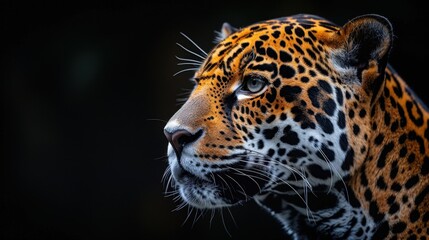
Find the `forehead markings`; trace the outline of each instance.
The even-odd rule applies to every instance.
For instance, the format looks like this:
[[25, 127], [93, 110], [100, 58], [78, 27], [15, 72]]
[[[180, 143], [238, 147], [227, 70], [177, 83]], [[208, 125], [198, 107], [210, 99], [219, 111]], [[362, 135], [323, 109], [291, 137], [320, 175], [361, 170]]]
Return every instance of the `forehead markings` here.
[[[198, 80], [206, 78], [209, 76], [213, 79], [216, 79], [223, 83], [230, 81], [233, 77], [242, 72], [249, 62], [254, 59], [255, 55], [253, 49], [246, 52], [245, 50], [250, 47], [250, 43], [244, 39], [240, 41], [222, 43], [222, 41], [209, 55], [202, 68], [199, 70], [194, 78]], [[222, 72], [218, 72], [220, 69]]]
[[[267, 29], [274, 24], [276, 28], [288, 27], [295, 29], [297, 26], [300, 31], [305, 29], [310, 38], [303, 44], [307, 46], [308, 56], [315, 60], [319, 57], [314, 53], [320, 54], [319, 50], [310, 43], [315, 40], [312, 33], [324, 30], [318, 28], [322, 28], [326, 31], [333, 31], [336, 27], [320, 19], [304, 19], [296, 18], [279, 19], [279, 20], [262, 23], [244, 29], [231, 35], [217, 46], [207, 58], [207, 60], [196, 78], [197, 80], [210, 78], [213, 80], [217, 79], [222, 85], [229, 82], [241, 72], [248, 63], [244, 59], [249, 53], [255, 55], [258, 50], [258, 46], [254, 45], [259, 39], [261, 32], [270, 33]], [[272, 72], [272, 77], [277, 76], [277, 69], [273, 63], [263, 63], [259, 64], [250, 64], [247, 68], [258, 71], [267, 71]], [[226, 90], [235, 91], [239, 87], [238, 83], [235, 83]], [[252, 51], [246, 54], [242, 54], [247, 47], [252, 47]], [[325, 73], [325, 69], [321, 69], [319, 64], [318, 69]], [[264, 41], [262, 45], [267, 46], [268, 42]], [[286, 36], [287, 41], [292, 41], [295, 39], [290, 39]], [[244, 56], [238, 61], [239, 55]], [[284, 57], [280, 51], [280, 58]], [[222, 73], [215, 70], [220, 69]], [[283, 32], [286, 30], [282, 28]]]
[[[267, 23], [261, 23], [255, 25], [251, 27], [245, 28], [233, 34], [228, 37], [224, 41], [219, 43], [212, 52], [207, 58], [207, 60], [202, 68], [203, 73], [204, 72], [212, 70], [215, 66], [219, 66], [219, 64], [223, 58], [239, 44], [244, 45], [242, 44], [250, 45], [246, 40], [251, 39], [255, 33], [266, 30], [268, 26]], [[248, 46], [244, 46], [244, 48], [246, 47]]]

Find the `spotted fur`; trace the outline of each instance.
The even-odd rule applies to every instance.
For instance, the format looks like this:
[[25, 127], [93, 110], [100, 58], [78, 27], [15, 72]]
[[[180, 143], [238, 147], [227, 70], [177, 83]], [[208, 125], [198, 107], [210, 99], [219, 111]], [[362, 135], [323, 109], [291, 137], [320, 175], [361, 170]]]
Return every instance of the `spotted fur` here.
[[171, 118], [163, 130], [169, 142], [168, 151], [169, 167], [175, 187], [186, 204], [201, 209], [228, 207], [251, 200], [255, 201], [281, 223], [287, 233], [297, 239], [426, 239], [429, 235], [429, 113], [426, 107], [387, 62], [392, 43], [392, 26], [386, 18], [378, 15], [365, 15], [357, 17], [340, 27], [320, 17], [312, 15], [295, 15], [288, 17], [264, 21], [240, 29], [224, 24], [214, 47], [194, 75], [195, 87], [186, 102]]

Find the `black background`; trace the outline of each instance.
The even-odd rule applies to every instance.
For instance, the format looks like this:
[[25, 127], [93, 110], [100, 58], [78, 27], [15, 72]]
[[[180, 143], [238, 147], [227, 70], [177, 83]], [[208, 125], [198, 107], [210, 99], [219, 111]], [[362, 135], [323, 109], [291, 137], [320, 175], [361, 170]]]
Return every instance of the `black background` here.
[[196, 221], [194, 212], [187, 220], [188, 208], [173, 212], [177, 205], [172, 198], [165, 196], [161, 178], [167, 164], [165, 156], [167, 143], [162, 132], [164, 124], [179, 107], [177, 100], [191, 86], [189, 72], [172, 76], [183, 68], [174, 57], [195, 58], [175, 44], [180, 43], [190, 49], [197, 50], [179, 32], [185, 33], [207, 51], [211, 50], [215, 32], [226, 21], [239, 28], [261, 20], [301, 13], [308, 13], [320, 15], [341, 25], [359, 14], [377, 13], [387, 17], [393, 24], [395, 35], [390, 63], [409, 83], [426, 103], [429, 97], [424, 86], [427, 79], [427, 23], [428, 11], [415, 1], [278, 1], [240, 2], [198, 1], [194, 3], [161, 0], [155, 2], [131, 1], [103, 2], [76, 1], [60, 2], [34, 1], [26, 3], [18, 1], [1, 3], [1, 38], [3, 42], [1, 53], [3, 116], [3, 165], [2, 216], [1, 233], [4, 239], [239, 239], [259, 237], [278, 239], [285, 237], [279, 224], [252, 203], [228, 210], [223, 210], [223, 222], [221, 213], [217, 211], [212, 220], [210, 211]]

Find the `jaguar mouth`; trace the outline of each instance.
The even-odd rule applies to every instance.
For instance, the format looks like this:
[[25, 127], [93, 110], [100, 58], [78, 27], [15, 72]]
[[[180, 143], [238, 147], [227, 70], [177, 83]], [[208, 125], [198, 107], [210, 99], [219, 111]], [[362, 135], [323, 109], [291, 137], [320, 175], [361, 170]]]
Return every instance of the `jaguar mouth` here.
[[207, 173], [205, 178], [196, 175], [185, 169], [179, 164], [174, 164], [171, 169], [173, 177], [177, 184], [181, 195], [184, 200], [195, 207], [202, 208], [214, 208], [235, 205], [249, 200], [262, 191], [263, 188], [269, 179], [264, 178], [250, 173], [259, 171], [256, 170], [246, 169], [238, 163], [236, 163], [215, 172]]
[[183, 168], [180, 164], [174, 164], [171, 169], [172, 171], [173, 177], [178, 184], [186, 184], [189, 182], [190, 184], [198, 179], [199, 178]]

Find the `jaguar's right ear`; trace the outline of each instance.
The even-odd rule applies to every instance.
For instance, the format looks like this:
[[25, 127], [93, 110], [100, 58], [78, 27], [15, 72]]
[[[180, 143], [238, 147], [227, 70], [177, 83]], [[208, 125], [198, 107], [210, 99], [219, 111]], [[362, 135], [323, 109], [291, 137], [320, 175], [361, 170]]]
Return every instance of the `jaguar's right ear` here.
[[230, 35], [236, 32], [238, 29], [234, 27], [227, 22], [224, 22], [222, 26], [221, 31], [216, 31], [217, 35], [214, 41], [216, 44], [222, 41]]
[[392, 44], [393, 35], [392, 26], [386, 18], [379, 15], [369, 14], [357, 17], [348, 22], [336, 32], [331, 33], [330, 38], [326, 40], [332, 48], [332, 58], [337, 66], [345, 73], [341, 80], [345, 83], [362, 88], [367, 93], [375, 98], [378, 91], [384, 82], [385, 70], [388, 61], [388, 57]]

